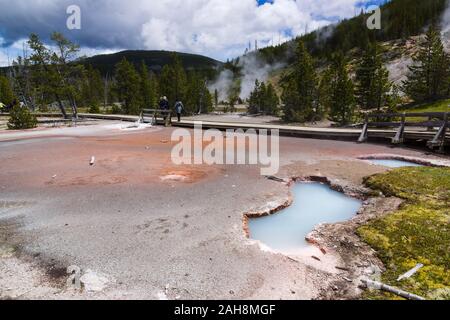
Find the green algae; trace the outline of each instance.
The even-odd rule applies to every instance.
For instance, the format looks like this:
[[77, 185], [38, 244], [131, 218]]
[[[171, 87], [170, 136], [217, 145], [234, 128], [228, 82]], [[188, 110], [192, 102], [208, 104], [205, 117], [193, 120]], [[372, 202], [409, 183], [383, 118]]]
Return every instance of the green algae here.
[[[450, 299], [450, 168], [424, 168], [404, 168], [390, 171], [387, 173], [375, 175], [365, 179], [365, 184], [374, 190], [383, 192], [386, 196], [394, 196], [404, 199], [405, 203], [399, 210], [381, 218], [372, 221], [357, 230], [358, 235], [374, 249], [385, 265], [386, 269], [382, 276], [382, 282], [431, 299]], [[397, 282], [398, 276], [408, 271], [420, 262], [425, 265], [413, 277]], [[398, 299], [392, 295], [368, 290], [364, 297], [372, 299]]]

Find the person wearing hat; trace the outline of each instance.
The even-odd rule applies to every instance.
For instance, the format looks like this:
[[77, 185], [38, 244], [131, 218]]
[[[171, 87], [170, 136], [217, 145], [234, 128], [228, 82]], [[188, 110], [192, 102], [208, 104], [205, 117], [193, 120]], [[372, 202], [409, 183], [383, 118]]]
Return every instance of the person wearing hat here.
[[[169, 102], [166, 96], [165, 96], [163, 97], [162, 97], [159, 104], [160, 110], [164, 110], [165, 111], [169, 110]], [[169, 114], [164, 113], [164, 123], [166, 123], [168, 115]]]
[[181, 122], [181, 115], [184, 108], [184, 107], [183, 103], [179, 100], [177, 100], [177, 102], [175, 104], [175, 111], [177, 115], [178, 121], [179, 122]]
[[169, 110], [169, 104], [168, 100], [166, 96], [165, 96], [160, 99], [160, 101], [159, 106], [161, 110]]

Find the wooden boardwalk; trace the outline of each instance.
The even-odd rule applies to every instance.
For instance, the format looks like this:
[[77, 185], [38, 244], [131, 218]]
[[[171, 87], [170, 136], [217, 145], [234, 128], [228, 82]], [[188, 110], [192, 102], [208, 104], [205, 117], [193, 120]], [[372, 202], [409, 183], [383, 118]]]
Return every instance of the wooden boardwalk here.
[[[403, 118], [403, 121], [389, 123], [392, 128], [372, 128], [370, 123], [366, 123], [362, 128], [319, 128], [273, 124], [238, 123], [234, 122], [216, 121], [201, 121], [183, 120], [180, 122], [173, 122], [172, 126], [193, 129], [196, 123], [201, 123], [203, 129], [235, 130], [240, 129], [246, 130], [253, 129], [257, 131], [262, 130], [269, 130], [278, 129], [281, 136], [290, 136], [308, 138], [342, 140], [359, 142], [372, 141], [378, 141], [391, 143], [396, 141], [399, 136], [399, 129], [401, 129], [401, 142], [406, 143], [413, 142], [425, 144], [434, 140], [438, 132], [441, 128], [437, 127], [433, 128], [428, 127], [431, 125], [438, 125], [438, 123], [425, 122], [415, 126], [416, 123], [406, 123]], [[78, 114], [80, 118], [85, 118], [109, 120], [116, 120], [134, 122], [139, 120], [139, 116]], [[444, 132], [443, 141], [445, 145], [450, 145], [450, 136], [449, 132]], [[158, 119], [157, 124], [164, 124], [163, 119]], [[361, 141], [361, 137], [364, 133], [364, 141]], [[148, 122], [153, 121], [150, 119], [144, 119]], [[412, 115], [417, 117], [417, 113]], [[402, 114], [394, 116], [402, 116]]]
[[[262, 130], [279, 130], [280, 136], [288, 136], [318, 139], [341, 140], [360, 142], [360, 143], [373, 141], [396, 144], [421, 144], [427, 146], [432, 149], [437, 149], [442, 152], [446, 146], [450, 146], [450, 127], [449, 123], [450, 113], [441, 112], [443, 113], [414, 113], [371, 115], [367, 116], [365, 123], [359, 127], [349, 128], [324, 128], [297, 126], [278, 124], [270, 124], [246, 123], [226, 121], [205, 121], [183, 120], [180, 122], [164, 123], [163, 118], [156, 118], [157, 124], [193, 129], [196, 123], [201, 123], [203, 129], [235, 130], [240, 129], [246, 130], [253, 129], [257, 131]], [[121, 115], [91, 114], [81, 113], [78, 115], [80, 119], [91, 119], [136, 122], [142, 118], [138, 116]], [[154, 110], [148, 110], [151, 111], [148, 115], [144, 114], [144, 121], [148, 123], [154, 123], [156, 114]], [[43, 113], [37, 116], [47, 118], [60, 117], [60, 114], [53, 113], [49, 114]], [[412, 117], [416, 120], [408, 122], [407, 119]], [[391, 121], [386, 121], [385, 118], [392, 118]], [[423, 121], [417, 121], [417, 118], [423, 118]], [[2, 114], [2, 116], [7, 116], [7, 114]]]
[[[201, 121], [202, 127], [205, 129], [209, 129], [213, 128], [221, 130], [234, 129], [253, 129], [257, 130], [264, 129], [279, 129], [280, 135], [287, 136], [292, 136], [323, 139], [332, 139], [358, 141], [362, 131], [360, 128], [319, 128], [295, 126], [267, 124], [221, 122], [211, 121]], [[435, 136], [436, 132], [425, 131], [418, 128], [410, 128], [404, 132], [404, 140], [427, 140], [431, 139]], [[369, 129], [368, 132], [371, 139], [385, 139], [391, 141], [391, 139], [395, 137], [397, 130], [393, 129]], [[196, 122], [183, 120], [179, 123], [174, 122], [172, 126], [180, 127], [193, 128]], [[450, 135], [447, 134], [446, 138], [450, 143]]]

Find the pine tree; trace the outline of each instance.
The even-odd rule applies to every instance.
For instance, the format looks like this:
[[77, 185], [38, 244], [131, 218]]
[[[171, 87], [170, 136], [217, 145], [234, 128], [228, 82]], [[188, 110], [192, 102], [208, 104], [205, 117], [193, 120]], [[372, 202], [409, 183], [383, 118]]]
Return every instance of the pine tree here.
[[389, 107], [390, 105], [391, 98], [392, 84], [389, 80], [389, 73], [387, 69], [383, 66], [377, 69], [374, 76], [373, 87], [374, 97], [375, 97], [373, 105], [379, 113], [385, 106]]
[[279, 99], [272, 84], [267, 85], [263, 82], [260, 83], [258, 80], [256, 80], [254, 90], [250, 93], [248, 111], [251, 114], [257, 114], [261, 113], [269, 115], [275, 115], [278, 113], [278, 109]]
[[315, 100], [317, 83], [315, 70], [312, 58], [308, 52], [303, 42], [300, 41], [298, 44], [296, 61], [293, 72], [286, 78], [283, 87], [282, 99], [284, 104], [283, 108], [285, 121], [305, 122], [313, 119], [315, 115]]
[[356, 95], [358, 104], [363, 110], [377, 109], [377, 113], [388, 104], [390, 98], [389, 96], [392, 90], [392, 84], [389, 80], [389, 72], [385, 67], [382, 60], [379, 45], [376, 43], [372, 43], [367, 46], [363, 54], [362, 60], [358, 66], [356, 72]]
[[213, 105], [212, 100], [212, 96], [207, 87], [205, 79], [196, 72], [191, 72], [189, 75], [186, 95], [185, 106], [185, 112], [189, 114], [199, 113], [207, 113], [212, 111]]
[[449, 92], [448, 82], [450, 71], [450, 60], [448, 55], [445, 51], [442, 42], [439, 29], [434, 25], [428, 29], [425, 41], [420, 47], [418, 53], [413, 59], [413, 65], [409, 67], [409, 72], [407, 80], [403, 83], [405, 92], [413, 101], [418, 102], [433, 101], [447, 96]]
[[353, 119], [355, 108], [355, 100], [353, 83], [348, 73], [348, 66], [343, 54], [337, 54], [333, 60], [330, 71], [330, 82], [329, 86], [330, 90], [330, 120], [335, 122], [341, 125], [345, 125], [351, 123]]
[[30, 58], [33, 82], [43, 96], [48, 98], [53, 97], [57, 102], [61, 112], [66, 119], [68, 114], [65, 110], [63, 102], [63, 96], [65, 92], [60, 76], [57, 71], [54, 64], [53, 54], [50, 49], [48, 49], [36, 34], [31, 34], [28, 43], [29, 46], [33, 52]]
[[12, 77], [10, 80], [12, 88], [16, 95], [19, 96], [26, 106], [30, 107], [34, 111], [37, 107], [37, 99], [39, 92], [38, 88], [32, 83], [30, 68], [30, 60], [26, 57], [17, 56], [17, 60], [13, 61], [13, 66], [9, 69], [11, 73]]
[[214, 92], [214, 108], [216, 109], [218, 108], [219, 100], [219, 94], [217, 89], [215, 89]]
[[35, 128], [37, 125], [37, 120], [35, 115], [31, 113], [27, 107], [21, 107], [17, 101], [10, 112], [10, 118], [7, 124], [8, 129], [12, 130], [27, 129]]
[[82, 75], [84, 69], [82, 65], [71, 63], [72, 61], [80, 50], [80, 46], [65, 38], [64, 35], [58, 32], [54, 32], [51, 36], [51, 39], [54, 43], [56, 49], [51, 55], [52, 66], [55, 70], [55, 76], [59, 86], [62, 95], [68, 99], [72, 109], [72, 114], [75, 118], [78, 112], [77, 109], [77, 105], [76, 101], [79, 96], [76, 83], [77, 81]]
[[317, 104], [318, 108], [317, 112], [320, 118], [324, 118], [323, 117], [329, 114], [331, 107], [332, 103], [331, 96], [331, 81], [333, 76], [331, 68], [327, 68], [321, 75], [321, 78], [319, 83], [317, 95], [317, 99], [318, 103]]
[[184, 102], [184, 111], [188, 114], [193, 114], [197, 113], [200, 109], [201, 97], [201, 83], [200, 78], [197, 73], [193, 72], [189, 74], [187, 87], [186, 98]]
[[8, 106], [11, 105], [16, 98], [10, 83], [9, 79], [3, 76], [0, 76], [0, 102]]
[[147, 108], [147, 109], [155, 107], [157, 103], [157, 97], [155, 83], [154, 83], [156, 79], [149, 73], [148, 68], [143, 60], [141, 64], [140, 75], [140, 92], [142, 99], [142, 108]]
[[82, 101], [84, 105], [91, 107], [98, 107], [104, 97], [104, 84], [103, 80], [99, 71], [92, 68], [92, 66], [88, 66], [84, 72], [83, 75], [81, 87], [81, 91]]
[[[203, 91], [203, 97], [202, 101], [203, 105], [202, 109], [202, 113], [209, 113], [213, 111], [213, 97], [211, 93], [205, 85], [204, 84], [202, 89]], [[205, 82], [202, 83], [205, 84]]]
[[142, 104], [140, 93], [140, 79], [139, 75], [132, 64], [130, 63], [124, 58], [123, 60], [116, 65], [115, 76], [115, 90], [119, 99], [123, 104], [123, 111], [127, 114], [139, 114]]
[[266, 91], [264, 101], [265, 101], [264, 112], [269, 115], [278, 115], [279, 111], [279, 98], [274, 87], [270, 82], [266, 87]]
[[175, 101], [178, 100], [185, 101], [186, 97], [187, 85], [187, 76], [180, 59], [175, 53], [172, 57], [173, 60], [171, 64], [163, 67], [160, 79], [160, 95], [168, 97], [170, 105], [174, 105]]
[[261, 112], [261, 85], [258, 79], [255, 80], [255, 85], [254, 90], [250, 93], [248, 110], [249, 114], [257, 114]]

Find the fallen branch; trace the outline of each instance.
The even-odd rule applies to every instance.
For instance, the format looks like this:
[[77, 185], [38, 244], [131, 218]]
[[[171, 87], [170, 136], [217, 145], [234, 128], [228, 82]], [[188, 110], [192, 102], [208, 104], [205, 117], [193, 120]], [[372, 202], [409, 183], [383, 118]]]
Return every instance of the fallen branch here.
[[350, 269], [345, 267], [335, 266], [336, 269], [344, 271], [350, 271]]
[[426, 300], [425, 298], [408, 292], [376, 281], [368, 280], [360, 280], [368, 287], [366, 288], [380, 290], [392, 293], [401, 297], [411, 300]]
[[285, 183], [285, 180], [277, 177], [275, 176], [266, 176], [267, 179], [270, 180], [277, 182], [283, 183], [284, 181]]
[[404, 279], [410, 278], [412, 276], [424, 266], [423, 264], [417, 264], [415, 267], [404, 274], [398, 277], [397, 281], [400, 281]]

